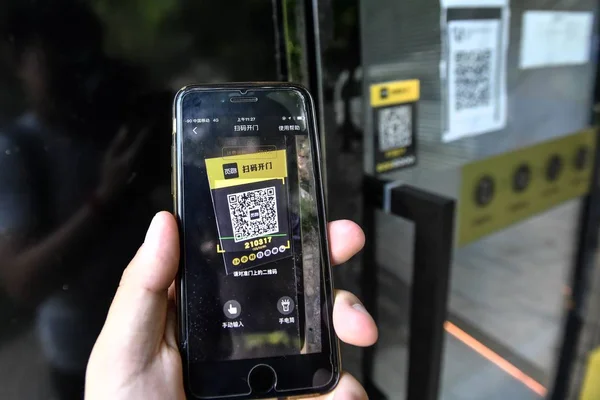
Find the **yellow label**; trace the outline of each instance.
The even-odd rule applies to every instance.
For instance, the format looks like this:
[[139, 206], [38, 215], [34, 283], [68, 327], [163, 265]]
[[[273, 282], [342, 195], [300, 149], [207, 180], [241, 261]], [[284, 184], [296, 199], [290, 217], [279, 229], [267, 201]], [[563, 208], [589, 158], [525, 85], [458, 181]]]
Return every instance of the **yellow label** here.
[[[223, 188], [273, 179], [280, 179], [284, 180], [288, 177], [286, 154], [286, 150], [277, 150], [279, 151], [258, 152], [258, 153], [229, 156], [206, 159], [205, 161], [210, 188], [215, 189]], [[228, 178], [224, 175], [229, 172]]]
[[405, 148], [400, 148], [398, 149], [397, 149], [385, 152], [385, 157], [388, 158], [392, 158], [399, 157], [403, 155], [407, 152], [407, 149]]
[[420, 96], [420, 80], [405, 80], [403, 81], [395, 81], [371, 85], [370, 91], [371, 105], [373, 107], [380, 107], [399, 104], [415, 102], [419, 100]]
[[[462, 178], [458, 212], [459, 232], [457, 245], [462, 246], [551, 208], [568, 200], [582, 196], [589, 192], [591, 183], [596, 130], [589, 129], [572, 135], [471, 163], [464, 166], [461, 173]], [[582, 151], [586, 153], [585, 162], [581, 162]], [[523, 178], [521, 182], [527, 182], [520, 186], [518, 176]]]
[[580, 397], [580, 400], [596, 400], [600, 399], [600, 348], [598, 348], [592, 352], [589, 357], [584, 381]]
[[376, 165], [376, 170], [378, 173], [382, 173], [383, 172], [388, 171], [394, 168], [394, 163], [392, 162], [383, 162], [385, 163], [380, 163]]

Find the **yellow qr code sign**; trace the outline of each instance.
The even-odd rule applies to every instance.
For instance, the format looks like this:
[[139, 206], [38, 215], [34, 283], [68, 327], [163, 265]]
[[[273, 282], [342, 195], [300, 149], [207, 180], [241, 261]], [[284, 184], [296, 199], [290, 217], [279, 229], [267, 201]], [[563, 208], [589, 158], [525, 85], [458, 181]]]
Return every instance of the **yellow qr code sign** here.
[[374, 169], [376, 173], [383, 173], [415, 165], [417, 161], [417, 156], [416, 152], [417, 144], [418, 109], [417, 104], [420, 98], [420, 80], [407, 80], [386, 82], [370, 85], [370, 102], [372, 110], [373, 134], [373, 151]]
[[371, 107], [380, 107], [401, 104], [410, 103], [418, 101], [420, 97], [420, 81], [415, 79], [409, 80], [388, 82], [372, 85], [370, 91]]

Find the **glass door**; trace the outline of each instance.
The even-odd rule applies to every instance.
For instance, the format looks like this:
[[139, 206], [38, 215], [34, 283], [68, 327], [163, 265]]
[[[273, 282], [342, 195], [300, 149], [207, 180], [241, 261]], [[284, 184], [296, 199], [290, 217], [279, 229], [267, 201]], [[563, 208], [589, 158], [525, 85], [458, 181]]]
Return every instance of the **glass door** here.
[[[590, 190], [596, 134], [590, 127], [596, 66], [593, 40], [596, 30], [596, 1], [558, 2], [491, 0], [472, 1], [450, 0], [404, 1], [368, 0], [352, 6], [335, 3], [323, 13], [338, 24], [331, 30], [322, 29], [326, 95], [325, 110], [329, 111], [331, 127], [327, 133], [330, 203], [336, 203], [334, 213], [349, 215], [362, 207], [353, 199], [363, 198], [365, 228], [372, 228], [371, 248], [367, 247], [362, 278], [375, 268], [378, 276], [366, 282], [378, 300], [372, 303], [382, 332], [377, 349], [363, 365], [373, 394], [396, 398], [491, 399], [536, 399], [551, 396], [563, 343], [566, 316], [573, 298], [573, 275], [576, 271], [582, 200]], [[454, 200], [454, 229], [447, 235], [453, 249], [448, 286], [416, 287], [416, 276], [433, 265], [419, 254], [423, 232], [437, 232], [444, 227], [415, 216], [413, 199], [423, 198], [421, 214], [435, 213], [438, 205]], [[430, 323], [439, 323], [439, 370], [428, 364], [436, 354], [423, 352], [423, 347], [438, 346], [427, 333], [412, 326], [418, 313], [430, 316]], [[408, 388], [411, 367], [439, 379], [439, 394]], [[441, 320], [434, 314], [443, 301], [430, 303], [427, 299], [447, 293], [447, 307]], [[431, 254], [445, 250], [432, 238]], [[424, 354], [430, 358], [418, 364], [413, 357]], [[359, 167], [366, 173], [364, 182], [356, 176]]]

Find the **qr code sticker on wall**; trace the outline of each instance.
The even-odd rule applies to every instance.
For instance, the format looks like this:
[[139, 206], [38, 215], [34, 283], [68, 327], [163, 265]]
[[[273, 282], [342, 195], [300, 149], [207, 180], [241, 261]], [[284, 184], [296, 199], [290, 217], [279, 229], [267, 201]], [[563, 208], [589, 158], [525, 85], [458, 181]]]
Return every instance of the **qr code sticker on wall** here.
[[482, 50], [458, 51], [455, 54], [455, 69], [454, 74], [455, 78], [456, 98], [456, 102], [455, 106], [457, 111], [481, 107], [490, 106], [491, 98], [492, 49]]
[[243, 241], [278, 233], [279, 229], [277, 206], [277, 199], [275, 187], [268, 187], [259, 189], [232, 194], [227, 196], [229, 210], [233, 231], [234, 241], [237, 243]]
[[412, 105], [403, 105], [395, 107], [384, 108], [379, 111], [378, 119], [379, 123], [379, 143], [380, 151], [386, 151], [398, 148], [407, 147], [412, 144]]

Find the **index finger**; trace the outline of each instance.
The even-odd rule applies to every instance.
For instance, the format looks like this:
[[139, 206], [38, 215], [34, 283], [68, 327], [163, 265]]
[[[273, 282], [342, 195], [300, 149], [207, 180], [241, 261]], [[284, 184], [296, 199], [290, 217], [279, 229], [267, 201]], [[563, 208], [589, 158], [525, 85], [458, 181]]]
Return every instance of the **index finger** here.
[[328, 229], [330, 252], [331, 261], [333, 265], [338, 265], [347, 261], [356, 254], [363, 248], [365, 241], [365, 235], [361, 228], [355, 223], [349, 220], [339, 220], [328, 223]]

